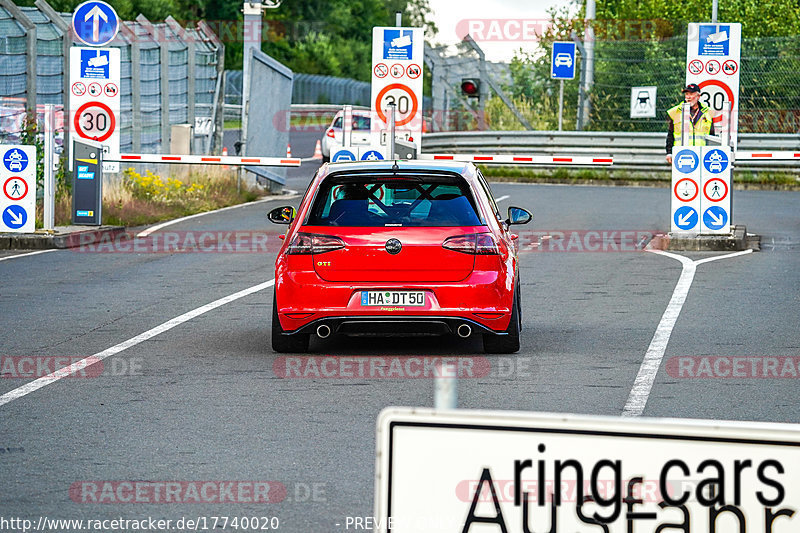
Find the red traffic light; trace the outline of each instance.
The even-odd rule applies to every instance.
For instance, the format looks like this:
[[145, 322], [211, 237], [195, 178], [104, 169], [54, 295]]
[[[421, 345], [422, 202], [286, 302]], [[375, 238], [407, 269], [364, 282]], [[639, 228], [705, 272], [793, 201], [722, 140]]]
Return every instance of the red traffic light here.
[[461, 90], [464, 95], [472, 97], [476, 97], [479, 96], [480, 84], [478, 80], [472, 79], [463, 79], [461, 85]]

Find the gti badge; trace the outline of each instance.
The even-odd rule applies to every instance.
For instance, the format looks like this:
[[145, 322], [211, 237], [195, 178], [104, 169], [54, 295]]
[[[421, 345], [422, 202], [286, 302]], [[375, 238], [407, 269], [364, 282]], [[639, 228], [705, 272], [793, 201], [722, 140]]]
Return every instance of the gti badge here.
[[396, 239], [392, 238], [387, 241], [385, 245], [385, 248], [388, 253], [394, 255], [398, 254], [402, 250], [402, 245], [400, 241]]

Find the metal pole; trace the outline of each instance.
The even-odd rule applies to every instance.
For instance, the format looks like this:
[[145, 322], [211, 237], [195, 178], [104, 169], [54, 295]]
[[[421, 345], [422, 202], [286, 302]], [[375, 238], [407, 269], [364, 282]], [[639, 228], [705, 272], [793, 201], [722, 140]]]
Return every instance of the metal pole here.
[[390, 103], [388, 111], [388, 132], [389, 136], [388, 143], [388, 159], [395, 159], [395, 112], [396, 104]]
[[349, 148], [351, 145], [352, 119], [352, 105], [345, 105], [343, 108], [342, 127], [342, 131], [343, 139], [342, 143], [344, 148]]
[[690, 118], [689, 116], [690, 112], [690, 105], [685, 102], [682, 105], [681, 135], [681, 146], [688, 146], [687, 137], [688, 132], [689, 128]]
[[458, 399], [458, 378], [456, 369], [449, 365], [440, 360], [436, 365], [438, 374], [435, 379], [434, 406], [437, 409], [457, 409]]
[[402, 27], [402, 12], [400, 11], [396, 11], [395, 15], [396, 19], [396, 27]]
[[592, 90], [594, 66], [594, 48], [595, 36], [593, 26], [593, 22], [595, 18], [595, 0], [586, 0], [586, 26], [584, 34], [584, 45], [586, 54], [583, 58], [586, 66], [584, 81], [584, 95], [583, 104], [582, 127], [588, 123], [591, 115], [591, 104], [590, 95]]
[[715, 24], [717, 23], [718, 17], [718, 0], [712, 0], [712, 17], [711, 22]]
[[722, 131], [720, 132], [721, 140], [721, 144], [724, 146], [731, 146], [731, 115], [732, 113], [731, 102], [726, 101], [723, 105], [723, 110]]
[[558, 131], [562, 131], [563, 121], [563, 110], [564, 88], [564, 80], [560, 78], [559, 102], [559, 114], [558, 127]]
[[43, 222], [44, 230], [49, 231], [54, 231], [54, 208], [55, 190], [54, 167], [54, 148], [55, 104], [46, 104], [44, 114], [44, 177], [44, 209]]

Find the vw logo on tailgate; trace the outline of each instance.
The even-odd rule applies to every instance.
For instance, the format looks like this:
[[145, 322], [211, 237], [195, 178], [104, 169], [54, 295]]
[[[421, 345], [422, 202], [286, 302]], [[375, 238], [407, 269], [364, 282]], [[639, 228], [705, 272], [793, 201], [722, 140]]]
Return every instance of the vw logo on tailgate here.
[[402, 248], [402, 243], [397, 239], [392, 238], [387, 241], [385, 245], [385, 248], [388, 253], [394, 255], [398, 254]]

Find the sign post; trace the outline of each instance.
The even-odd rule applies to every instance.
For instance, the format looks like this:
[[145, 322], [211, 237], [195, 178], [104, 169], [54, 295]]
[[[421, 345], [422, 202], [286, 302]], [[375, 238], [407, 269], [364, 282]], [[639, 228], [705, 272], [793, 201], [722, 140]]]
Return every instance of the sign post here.
[[422, 28], [388, 27], [373, 27], [371, 102], [372, 117], [371, 126], [372, 137], [378, 141], [372, 143], [370, 151], [361, 156], [375, 158], [379, 153], [382, 158], [387, 158], [390, 140], [388, 109], [390, 104], [394, 104], [396, 114], [395, 133], [401, 140], [414, 143], [419, 151], [421, 144], [423, 117], [422, 113], [423, 91], [423, 58], [424, 34]]
[[583, 532], [740, 532], [782, 533], [796, 531], [800, 522], [800, 425], [707, 420], [637, 419], [565, 414], [388, 408], [380, 413], [377, 426], [375, 504], [371, 527], [377, 533], [460, 532], [464, 533]]
[[[714, 115], [714, 127], [717, 134], [727, 127], [730, 134], [730, 145], [735, 152], [737, 144], [739, 96], [739, 80], [741, 48], [741, 23], [712, 24], [704, 23], [690, 23], [688, 28], [686, 74], [686, 84], [693, 83], [698, 84], [701, 90], [701, 102], [710, 107]], [[728, 120], [726, 104], [730, 106], [730, 123], [726, 124]]]
[[[118, 158], [120, 138], [119, 134], [120, 96], [121, 79], [120, 72], [120, 52], [118, 48], [74, 48], [70, 49], [70, 121], [70, 142], [77, 140], [91, 140], [101, 142], [105, 154], [111, 158]], [[108, 4], [99, 0], [89, 0], [79, 5], [73, 13], [72, 22], [73, 33], [79, 41], [92, 47], [102, 47], [112, 42], [118, 33], [120, 21], [116, 11]], [[119, 162], [108, 162], [104, 168], [105, 172], [119, 173]]]
[[0, 164], [0, 184], [4, 190], [0, 194], [0, 232], [31, 233], [35, 232], [36, 171], [37, 158], [35, 146], [25, 145], [0, 145], [0, 156], [2, 160]]
[[563, 105], [564, 79], [574, 79], [575, 75], [576, 45], [574, 42], [557, 42], [552, 43], [551, 62], [551, 78], [560, 80], [559, 101], [559, 115], [558, 130], [561, 131], [563, 122]]

